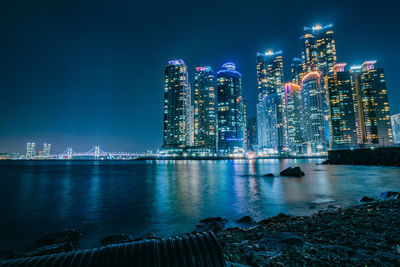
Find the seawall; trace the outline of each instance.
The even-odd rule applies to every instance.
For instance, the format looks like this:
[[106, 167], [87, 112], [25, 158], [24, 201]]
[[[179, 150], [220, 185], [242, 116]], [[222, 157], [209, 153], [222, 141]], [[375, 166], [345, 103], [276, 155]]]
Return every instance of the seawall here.
[[368, 148], [349, 150], [334, 150], [328, 151], [328, 159], [327, 163], [330, 164], [353, 165], [373, 165], [396, 166], [400, 166], [400, 147], [385, 147], [383, 148], [373, 148], [375, 149]]

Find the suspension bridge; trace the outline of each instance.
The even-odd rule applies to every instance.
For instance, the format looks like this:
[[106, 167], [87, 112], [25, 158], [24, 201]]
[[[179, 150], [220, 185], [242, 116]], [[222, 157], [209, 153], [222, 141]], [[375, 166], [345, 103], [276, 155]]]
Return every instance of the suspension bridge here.
[[94, 159], [98, 160], [103, 159], [134, 159], [148, 155], [146, 154], [148, 153], [128, 152], [106, 152], [102, 150], [101, 150], [100, 146], [96, 146], [86, 152], [75, 152], [72, 148], [68, 148], [62, 153], [58, 155], [59, 160], [60, 159]]

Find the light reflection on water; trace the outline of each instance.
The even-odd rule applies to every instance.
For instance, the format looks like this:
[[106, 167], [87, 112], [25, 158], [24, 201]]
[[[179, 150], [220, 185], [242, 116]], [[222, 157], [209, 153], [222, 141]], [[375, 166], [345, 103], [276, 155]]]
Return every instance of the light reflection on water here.
[[[196, 222], [206, 217], [219, 216], [229, 219], [229, 224], [233, 226], [235, 220], [245, 215], [249, 215], [258, 220], [283, 212], [295, 215], [308, 214], [316, 210], [310, 210], [310, 206], [323, 207], [312, 203], [331, 198], [336, 203], [354, 203], [365, 195], [376, 197], [380, 192], [389, 190], [400, 191], [400, 169], [388, 167], [336, 166], [315, 165], [322, 160], [276, 160], [270, 159], [256, 161], [252, 160], [220, 161], [154, 161], [142, 162], [120, 161], [32, 161], [0, 162], [0, 179], [2, 183], [0, 190], [0, 205], [2, 217], [0, 231], [0, 247], [28, 247], [41, 235], [47, 232], [67, 228], [76, 228], [84, 234], [81, 246], [88, 247], [97, 245], [101, 238], [107, 235], [119, 233], [128, 233], [138, 236], [150, 231], [159, 235], [164, 236], [193, 231]], [[278, 175], [281, 170], [290, 166], [300, 166], [307, 175], [302, 178], [274, 177], [261, 177], [268, 172]]]

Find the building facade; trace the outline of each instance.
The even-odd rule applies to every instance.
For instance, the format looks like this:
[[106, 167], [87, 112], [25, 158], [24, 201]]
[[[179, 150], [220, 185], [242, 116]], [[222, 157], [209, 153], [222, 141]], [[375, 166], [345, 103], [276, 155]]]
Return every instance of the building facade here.
[[32, 159], [36, 157], [35, 143], [27, 143], [26, 152], [25, 158], [28, 159]]
[[391, 120], [393, 135], [394, 143], [396, 144], [400, 144], [400, 113], [391, 116]]
[[295, 155], [304, 154], [303, 144], [304, 140], [303, 137], [303, 111], [301, 93], [301, 89], [300, 85], [293, 83], [286, 83], [285, 86], [286, 104], [287, 122], [288, 145], [290, 153]]
[[[277, 52], [269, 51], [265, 53], [257, 53], [257, 72], [258, 94], [257, 114], [258, 134], [258, 146], [260, 151], [267, 149], [269, 150], [274, 149], [278, 153], [286, 152], [287, 146], [286, 117], [286, 102], [284, 88], [283, 61], [281, 51]], [[276, 120], [274, 124], [267, 120]], [[271, 113], [275, 111], [275, 115]]]
[[353, 93], [351, 81], [351, 72], [345, 70], [346, 63], [341, 63], [334, 66], [329, 75], [325, 77], [325, 81], [327, 92], [329, 122], [330, 138], [330, 145], [332, 149], [351, 148], [355, 147], [357, 143], [356, 120], [353, 98]]
[[253, 151], [257, 151], [257, 121], [256, 117], [252, 117], [248, 120], [247, 125], [247, 150]]
[[205, 147], [215, 149], [216, 147], [216, 103], [215, 80], [215, 75], [213, 70], [208, 65], [203, 67], [196, 67], [196, 71], [194, 81], [194, 146], [199, 147]]
[[243, 103], [241, 74], [236, 69], [235, 64], [229, 62], [224, 64], [221, 70], [217, 72], [217, 97], [218, 101], [217, 108], [217, 115], [218, 121], [217, 125], [218, 129], [217, 146], [218, 152], [223, 153], [231, 153], [244, 150], [244, 116], [243, 112], [244, 110]]
[[301, 39], [303, 42], [303, 49], [302, 53], [303, 65], [303, 73], [308, 73], [312, 71], [319, 71], [322, 76], [328, 75], [330, 70], [333, 68], [336, 63], [336, 47], [334, 39], [334, 33], [332, 24], [324, 26], [318, 25], [311, 27], [304, 27], [304, 33]]
[[391, 123], [390, 110], [388, 100], [386, 84], [384, 72], [383, 68], [375, 68], [376, 61], [366, 61], [360, 66], [351, 67], [352, 73], [352, 84], [354, 93], [354, 97], [356, 105], [355, 109], [357, 112], [356, 119], [358, 139], [358, 143], [362, 144], [386, 146], [393, 144], [393, 137]]
[[165, 70], [164, 91], [164, 121], [163, 144], [163, 148], [173, 148], [191, 146], [191, 122], [192, 118], [191, 111], [191, 92], [188, 77], [187, 67], [183, 60], [170, 60]]
[[303, 118], [303, 137], [307, 147], [307, 155], [318, 155], [325, 154], [328, 148], [328, 144], [326, 140], [326, 130], [324, 106], [324, 94], [321, 82], [321, 74], [317, 71], [312, 71], [303, 77], [301, 87], [301, 93], [303, 112], [302, 116]]

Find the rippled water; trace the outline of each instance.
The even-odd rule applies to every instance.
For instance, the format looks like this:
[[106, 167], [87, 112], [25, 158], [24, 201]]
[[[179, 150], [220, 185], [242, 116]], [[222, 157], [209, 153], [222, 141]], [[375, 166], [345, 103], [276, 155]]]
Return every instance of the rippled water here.
[[[89, 247], [97, 245], [103, 236], [119, 233], [128, 233], [139, 236], [147, 232], [153, 232], [158, 235], [165, 236], [192, 231], [198, 221], [206, 217], [219, 216], [229, 219], [230, 224], [244, 215], [249, 215], [258, 220], [283, 212], [295, 215], [303, 215], [313, 212], [326, 202], [335, 203], [354, 203], [365, 195], [376, 197], [380, 192], [390, 190], [400, 190], [400, 168], [388, 167], [336, 166], [315, 165], [323, 160], [261, 160], [255, 161], [238, 160], [234, 161], [4, 161], [0, 162], [0, 206], [1, 210], [0, 233], [0, 247], [23, 248], [31, 246], [38, 237], [47, 232], [68, 228], [75, 228], [85, 234], [80, 246]], [[307, 176], [301, 178], [275, 177], [262, 177], [263, 174], [271, 172], [278, 175], [281, 170], [290, 166], [300, 166]]]

